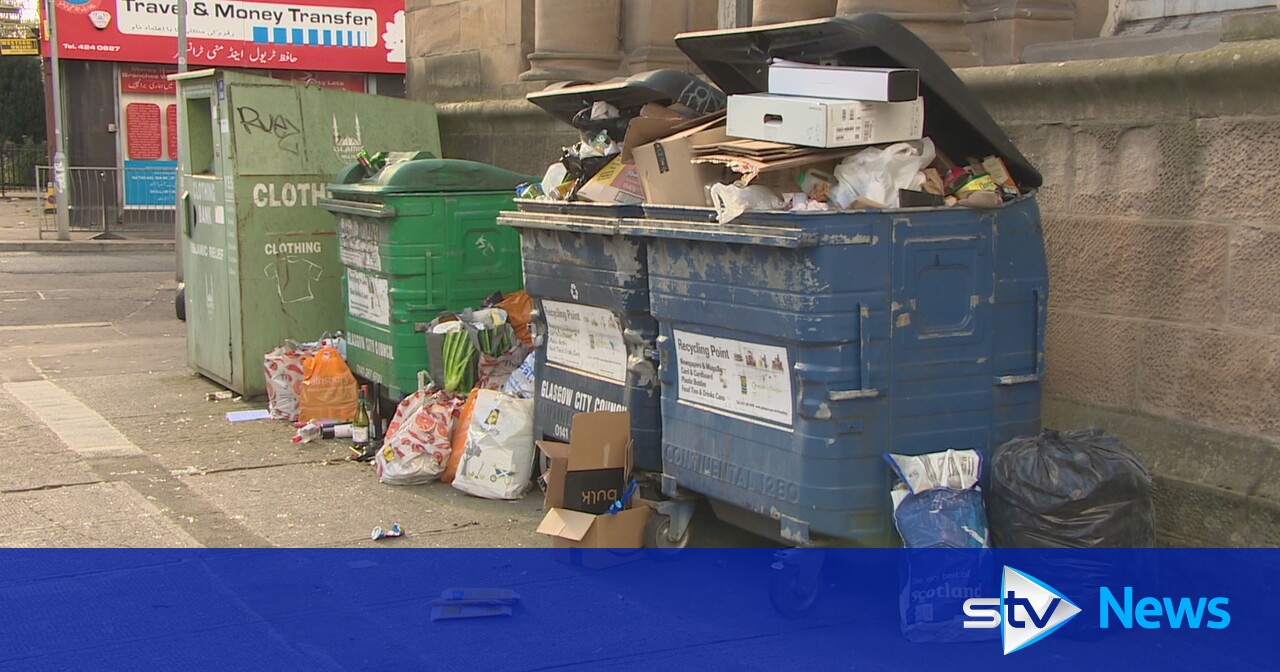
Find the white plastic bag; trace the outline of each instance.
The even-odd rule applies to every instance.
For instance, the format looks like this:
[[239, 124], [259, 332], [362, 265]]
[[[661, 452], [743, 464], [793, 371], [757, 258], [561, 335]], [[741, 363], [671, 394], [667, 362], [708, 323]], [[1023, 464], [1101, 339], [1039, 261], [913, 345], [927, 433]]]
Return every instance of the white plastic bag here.
[[451, 451], [451, 434], [456, 414], [463, 402], [459, 397], [442, 391], [420, 390], [402, 400], [388, 428], [383, 447], [375, 456], [375, 466], [380, 482], [393, 485], [412, 485], [429, 483], [438, 479], [448, 463]]
[[535, 365], [536, 353], [530, 352], [518, 368], [512, 372], [502, 387], [502, 392], [520, 398], [530, 398], [534, 395], [535, 375]]
[[932, 163], [936, 156], [935, 144], [928, 137], [918, 141], [897, 143], [884, 148], [869, 147], [854, 155], [846, 158], [835, 169], [835, 175], [839, 183], [831, 194], [843, 210], [856, 198], [862, 197], [881, 204], [888, 208], [900, 207], [898, 189], [918, 189], [924, 184], [925, 178], [920, 172]]
[[534, 400], [517, 398], [492, 390], [476, 390], [472, 394], [476, 396], [465, 449], [452, 484], [454, 488], [471, 495], [492, 499], [517, 499], [523, 496], [531, 484], [534, 457], [533, 416]]
[[783, 201], [770, 188], [760, 185], [754, 185], [743, 187], [733, 184], [713, 184], [709, 190], [713, 205], [717, 212], [717, 221], [722, 224], [728, 223], [750, 210], [774, 210], [782, 207]]
[[948, 488], [956, 490], [965, 490], [975, 487], [979, 480], [981, 469], [981, 454], [974, 450], [963, 450], [949, 449], [945, 451], [921, 455], [907, 455], [891, 454], [886, 457], [912, 494], [920, 494], [929, 490], [939, 488]]

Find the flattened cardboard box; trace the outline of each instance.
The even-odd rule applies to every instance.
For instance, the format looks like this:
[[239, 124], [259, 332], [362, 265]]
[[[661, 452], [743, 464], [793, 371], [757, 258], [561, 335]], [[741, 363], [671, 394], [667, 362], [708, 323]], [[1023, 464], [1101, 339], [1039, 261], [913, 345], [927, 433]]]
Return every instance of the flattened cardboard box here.
[[692, 164], [694, 146], [720, 143], [729, 139], [723, 126], [723, 118], [702, 125], [693, 127], [633, 149], [632, 153], [648, 203], [665, 205], [708, 206], [706, 186], [720, 181], [724, 171], [720, 165]]
[[638, 172], [634, 165], [624, 164], [620, 157], [616, 157], [601, 169], [595, 176], [579, 189], [578, 196], [594, 202], [610, 204], [634, 204], [644, 202], [645, 198]]
[[565, 509], [593, 514], [605, 513], [613, 502], [621, 497], [630, 470], [631, 456], [631, 425], [629, 412], [593, 412], [576, 414], [572, 420], [571, 443], [540, 441], [537, 445], [550, 460], [544, 504], [547, 509]]

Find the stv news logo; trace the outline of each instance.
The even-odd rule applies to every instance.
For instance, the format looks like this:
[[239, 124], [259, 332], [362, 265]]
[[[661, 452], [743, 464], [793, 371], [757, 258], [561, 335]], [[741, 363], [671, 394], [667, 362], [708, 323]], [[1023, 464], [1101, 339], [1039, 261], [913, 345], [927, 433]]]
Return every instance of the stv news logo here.
[[[1081, 609], [1060, 592], [1037, 579], [1009, 566], [1004, 566], [1000, 598], [970, 598], [962, 605], [966, 617], [963, 628], [1001, 628], [1002, 651], [1007, 655], [1031, 645], [1052, 633], [1081, 613]], [[1225, 597], [1191, 599], [1186, 596], [1178, 599], [1145, 597], [1135, 602], [1133, 588], [1126, 585], [1119, 597], [1106, 587], [1099, 588], [1099, 628], [1105, 630], [1111, 628], [1114, 621], [1121, 628], [1160, 629], [1166, 626], [1172, 629], [1200, 629], [1202, 622], [1208, 629], [1223, 630], [1230, 624], [1230, 615], [1224, 608], [1230, 601]]]

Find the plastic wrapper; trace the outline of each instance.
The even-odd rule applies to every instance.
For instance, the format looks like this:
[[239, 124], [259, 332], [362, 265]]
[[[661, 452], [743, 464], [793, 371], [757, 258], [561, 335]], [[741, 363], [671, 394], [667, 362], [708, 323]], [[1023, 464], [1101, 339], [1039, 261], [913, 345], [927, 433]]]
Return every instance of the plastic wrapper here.
[[783, 200], [769, 188], [761, 185], [754, 185], [743, 187], [733, 184], [716, 184], [711, 186], [710, 195], [718, 217], [717, 221], [722, 224], [728, 223], [750, 210], [776, 210], [783, 206]]
[[898, 189], [919, 189], [925, 185], [925, 177], [921, 171], [932, 163], [936, 157], [936, 151], [932, 139], [924, 138], [918, 141], [896, 143], [884, 148], [869, 147], [847, 158], [838, 165], [834, 172], [839, 184], [832, 191], [832, 197], [838, 201], [842, 209], [848, 208], [855, 198], [863, 198], [881, 204], [887, 208], [899, 208]]
[[1152, 478], [1137, 456], [1114, 436], [1098, 428], [1060, 432], [1046, 429], [1040, 436], [1017, 438], [999, 447], [993, 456], [988, 506], [994, 543], [1000, 547], [1151, 548], [1156, 544], [1154, 507], [1151, 498]]
[[532, 398], [535, 390], [535, 365], [536, 353], [530, 352], [517, 369], [510, 374], [502, 388], [503, 393], [520, 398]]
[[559, 200], [565, 197], [572, 185], [572, 178], [567, 167], [561, 161], [549, 165], [539, 186], [541, 192], [545, 198]]

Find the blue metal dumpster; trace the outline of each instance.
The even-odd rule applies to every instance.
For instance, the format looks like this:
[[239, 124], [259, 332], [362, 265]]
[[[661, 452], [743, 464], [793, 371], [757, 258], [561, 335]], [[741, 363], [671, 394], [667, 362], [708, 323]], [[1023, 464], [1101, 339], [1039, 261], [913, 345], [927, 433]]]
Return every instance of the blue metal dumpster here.
[[663, 491], [670, 496], [683, 487], [708, 497], [721, 518], [770, 537], [804, 546], [820, 535], [882, 546], [893, 541], [889, 510], [890, 475], [882, 456], [886, 453], [920, 454], [953, 448], [988, 449], [1011, 438], [1038, 431], [1046, 280], [1046, 269], [1034, 196], [1028, 196], [994, 211], [908, 209], [861, 214], [749, 213], [730, 226], [696, 220], [702, 209], [646, 208], [647, 218], [623, 226], [628, 234], [648, 237], [651, 310], [658, 321], [663, 431]]
[[[856, 65], [897, 65], [919, 68], [925, 102], [925, 132], [944, 152], [959, 157], [1000, 154], [1027, 193], [996, 209], [914, 208], [852, 212], [753, 212], [721, 225], [711, 209], [645, 204], [645, 218], [624, 223], [620, 232], [648, 239], [651, 314], [658, 320], [663, 433], [662, 493], [676, 498], [688, 491], [706, 496], [722, 520], [786, 543], [803, 546], [835, 542], [874, 546], [894, 543], [885, 452], [919, 454], [954, 448], [989, 449], [1013, 437], [1038, 432], [1047, 282], [1040, 218], [1034, 195], [1040, 177], [951, 70], [916, 37], [885, 16], [863, 16], [679, 36], [676, 43], [728, 94], [762, 90], [767, 58]], [[667, 542], [688, 538], [673, 520]]]
[[661, 471], [661, 435], [660, 404], [654, 347], [658, 323], [650, 316], [646, 242], [617, 233], [622, 217], [640, 215], [639, 206], [617, 206], [518, 200], [519, 212], [503, 214], [498, 223], [520, 229], [525, 288], [534, 300], [533, 324], [536, 344], [535, 435], [568, 442], [573, 415], [578, 412], [627, 410], [631, 413], [634, 465], [637, 469], [654, 472]]
[[[568, 442], [573, 415], [579, 412], [629, 410], [632, 420], [633, 466], [641, 472], [661, 471], [661, 422], [655, 346], [657, 324], [650, 314], [646, 242], [617, 232], [623, 219], [643, 216], [639, 205], [516, 199], [518, 211], [502, 214], [497, 223], [520, 229], [525, 289], [534, 300], [533, 325], [536, 343], [535, 435]], [[554, 85], [527, 98], [566, 123], [597, 101], [609, 102], [619, 109], [624, 120], [648, 103], [679, 104], [703, 113], [724, 109], [725, 95], [694, 76], [671, 70], [658, 70], [598, 84]]]

